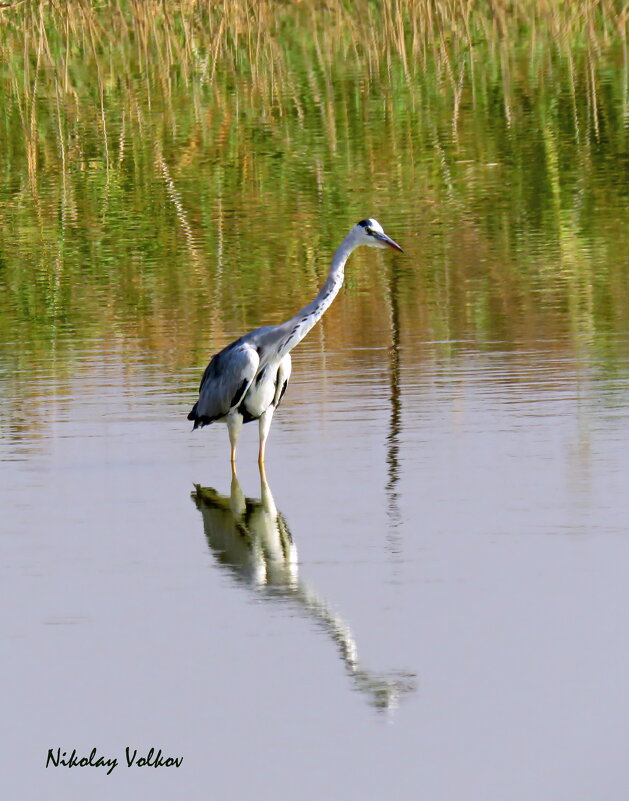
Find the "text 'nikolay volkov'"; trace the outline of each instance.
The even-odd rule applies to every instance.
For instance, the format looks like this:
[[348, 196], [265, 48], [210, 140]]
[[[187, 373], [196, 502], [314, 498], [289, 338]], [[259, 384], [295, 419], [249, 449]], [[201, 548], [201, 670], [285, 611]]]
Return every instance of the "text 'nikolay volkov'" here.
[[[58, 748], [48, 750], [45, 768], [62, 766], [70, 768], [79, 767], [107, 768], [106, 774], [110, 775], [119, 764], [119, 760], [115, 757], [97, 756], [97, 748], [93, 748], [88, 756], [78, 756], [75, 748], [68, 756], [68, 752]], [[138, 749], [132, 749], [126, 746], [123, 764], [129, 767], [151, 767], [155, 768], [166, 767], [180, 767], [183, 761], [183, 757], [164, 757], [161, 749], [150, 748], [147, 754], [138, 756]]]

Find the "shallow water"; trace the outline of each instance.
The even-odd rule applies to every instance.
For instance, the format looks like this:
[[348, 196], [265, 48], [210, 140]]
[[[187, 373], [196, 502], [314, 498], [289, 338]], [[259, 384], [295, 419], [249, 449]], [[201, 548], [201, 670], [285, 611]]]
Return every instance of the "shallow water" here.
[[[126, 368], [95, 345], [79, 355], [73, 375], [62, 381], [47, 376], [48, 426], [34, 439], [27, 429], [2, 440], [2, 482], [4, 587], [3, 623], [9, 650], [6, 705], [12, 721], [12, 773], [28, 793], [64, 797], [70, 792], [95, 798], [149, 793], [152, 797], [283, 798], [321, 798], [333, 786], [338, 797], [445, 797], [480, 799], [491, 795], [519, 799], [602, 794], [612, 798], [625, 779], [628, 727], [625, 574], [629, 504], [624, 488], [629, 462], [623, 436], [627, 425], [626, 374], [607, 378], [589, 355], [554, 349], [478, 349], [461, 342], [450, 356], [433, 356], [439, 344], [422, 342], [400, 349], [394, 404], [384, 350], [329, 352], [323, 376], [319, 351], [310, 343], [298, 350], [293, 385], [271, 435], [265, 487], [256, 469], [256, 430], [245, 427], [239, 457], [239, 486], [230, 484], [225, 429], [191, 433], [184, 418], [186, 373], [163, 380], [160, 366]], [[43, 758], [52, 746], [121, 757], [125, 745], [185, 757], [177, 773], [118, 767], [105, 783], [99, 769], [43, 770]], [[358, 377], [347, 365], [359, 361], [365, 366]]]
[[[626, 798], [629, 715], [626, 580], [628, 525], [629, 336], [626, 75], [610, 55], [579, 73], [579, 53], [534, 78], [535, 58], [507, 81], [504, 61], [460, 65], [460, 84], [371, 55], [369, 77], [347, 53], [324, 53], [316, 70], [286, 39], [286, 73], [270, 71], [272, 105], [259, 100], [267, 75], [216, 81], [195, 70], [129, 74], [126, 48], [70, 54], [61, 79], [54, 53], [0, 31], [6, 62], [1, 64], [0, 201], [0, 479], [4, 717], [11, 721], [2, 774], [10, 798], [169, 799], [455, 799], [459, 801]], [[334, 248], [354, 221], [374, 214], [406, 253], [356, 252], [348, 263], [346, 285], [322, 321], [294, 352], [293, 377], [269, 438], [265, 478], [257, 469], [257, 427], [245, 426], [239, 446], [237, 481], [230, 476], [227, 431], [218, 425], [193, 433], [186, 418], [208, 356], [248, 329], [285, 319], [317, 293]], [[48, 748], [120, 760], [110, 776], [101, 768], [45, 768]], [[180, 768], [124, 767], [126, 746], [184, 759]]]

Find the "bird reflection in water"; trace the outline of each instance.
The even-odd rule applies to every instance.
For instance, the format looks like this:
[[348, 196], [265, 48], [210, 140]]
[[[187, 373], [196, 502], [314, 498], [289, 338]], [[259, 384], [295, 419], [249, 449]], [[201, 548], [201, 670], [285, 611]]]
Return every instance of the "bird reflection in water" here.
[[276, 600], [291, 604], [305, 616], [315, 620], [337, 646], [342, 660], [355, 688], [366, 695], [372, 705], [378, 709], [390, 709], [396, 706], [402, 696], [415, 690], [415, 675], [407, 673], [376, 674], [361, 667], [354, 638], [349, 627], [316, 592], [309, 588], [299, 576], [297, 550], [288, 526], [282, 514], [277, 509], [264, 470], [260, 470], [261, 487], [260, 499], [245, 498], [236, 474], [232, 473], [230, 497], [221, 495], [213, 488], [196, 485], [192, 497], [203, 517], [204, 531], [210, 548], [218, 562], [228, 568], [238, 580], [246, 583], [269, 600]]

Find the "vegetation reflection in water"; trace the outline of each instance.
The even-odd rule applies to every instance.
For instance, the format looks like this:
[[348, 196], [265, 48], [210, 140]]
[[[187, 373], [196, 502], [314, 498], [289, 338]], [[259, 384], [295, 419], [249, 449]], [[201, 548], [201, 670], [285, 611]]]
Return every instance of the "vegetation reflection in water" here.
[[408, 245], [408, 260], [394, 283], [365, 256], [354, 263], [336, 337], [340, 348], [353, 343], [387, 345], [381, 302], [396, 303], [400, 328], [426, 340], [527, 341], [558, 338], [578, 343], [627, 331], [629, 319], [626, 267], [629, 237], [627, 134], [628, 102], [627, 12], [615, 3], [435, 3], [430, 0], [344, 3], [135, 3], [117, 0], [97, 5], [32, 1], [0, 10], [0, 306], [0, 338], [21, 344], [10, 357], [12, 373], [54, 353], [59, 370], [72, 359], [77, 340], [115, 338], [128, 344], [130, 355], [180, 368], [204, 363], [209, 340], [218, 345], [234, 334], [294, 312], [320, 281], [339, 234], [362, 215], [375, 215]]
[[249, 586], [267, 600], [288, 604], [306, 618], [316, 621], [319, 626], [337, 646], [339, 654], [356, 690], [365, 694], [372, 705], [379, 709], [389, 709], [396, 706], [402, 696], [416, 690], [414, 674], [398, 671], [387, 674], [377, 674], [362, 667], [359, 661], [357, 647], [349, 626], [300, 576], [296, 546], [285, 519], [277, 509], [264, 472], [260, 472], [260, 499], [245, 498], [236, 474], [232, 474], [230, 497], [222, 496], [214, 488], [197, 485], [192, 497], [203, 518], [204, 531], [210, 548], [219, 564], [229, 569], [236, 579]]

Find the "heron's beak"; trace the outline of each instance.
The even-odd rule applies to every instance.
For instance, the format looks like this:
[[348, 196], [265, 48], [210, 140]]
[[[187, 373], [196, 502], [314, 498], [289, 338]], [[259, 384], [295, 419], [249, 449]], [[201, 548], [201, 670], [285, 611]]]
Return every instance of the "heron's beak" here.
[[393, 240], [389, 236], [384, 233], [375, 233], [374, 235], [378, 240], [383, 242], [388, 246], [395, 250], [404, 253], [403, 249]]

